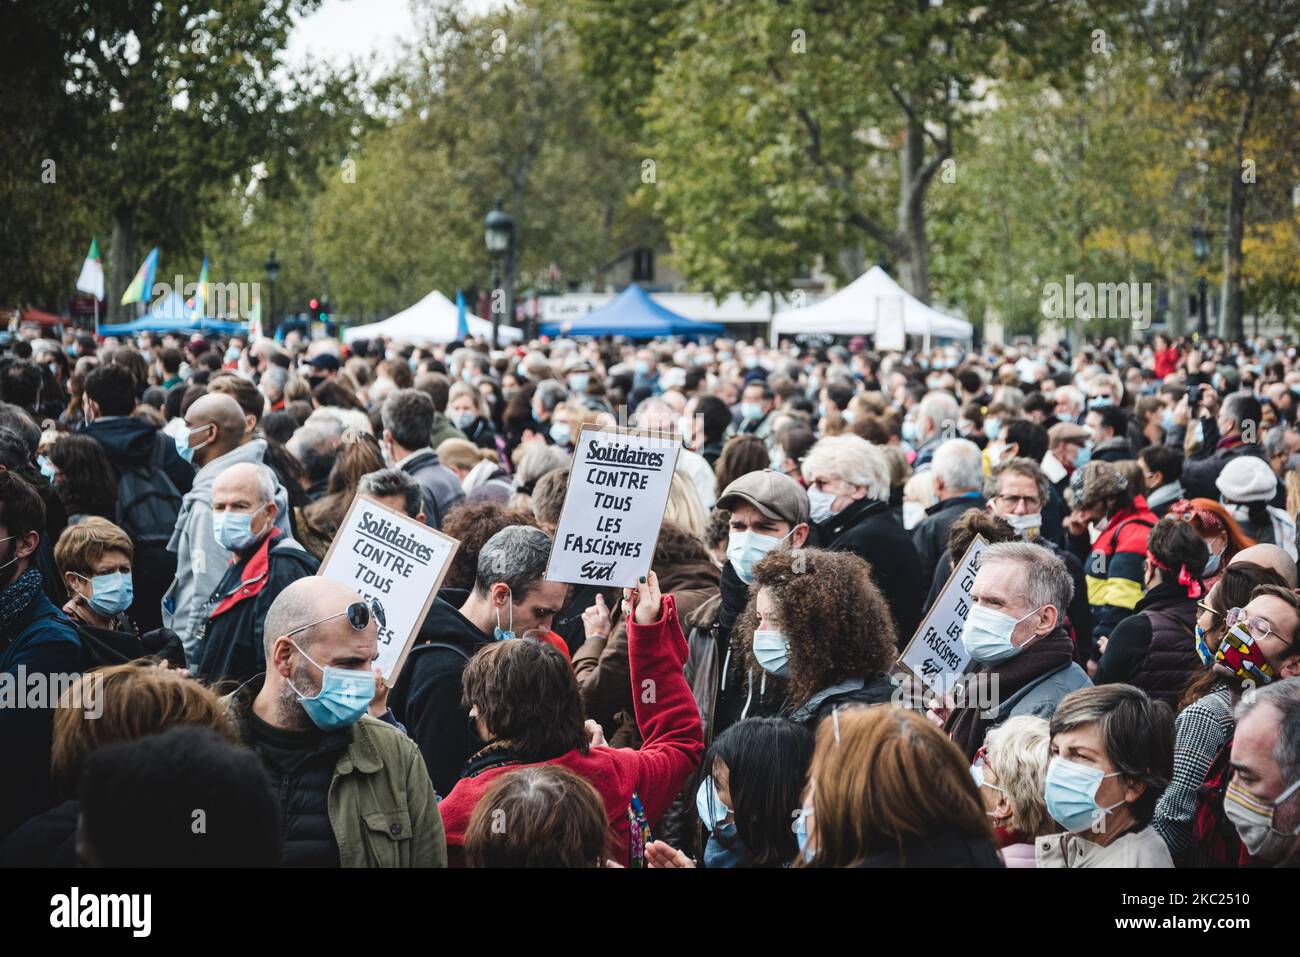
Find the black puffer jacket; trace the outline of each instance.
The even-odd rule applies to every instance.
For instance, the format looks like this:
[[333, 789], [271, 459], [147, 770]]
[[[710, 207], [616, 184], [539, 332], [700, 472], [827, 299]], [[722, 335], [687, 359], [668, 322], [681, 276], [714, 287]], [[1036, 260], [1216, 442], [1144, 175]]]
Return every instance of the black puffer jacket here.
[[899, 642], [903, 645], [912, 637], [920, 621], [925, 588], [926, 572], [922, 570], [920, 556], [909, 534], [895, 518], [884, 501], [861, 499], [816, 527], [819, 543], [830, 550], [854, 552], [871, 565], [873, 579], [881, 590], [893, 613]]
[[928, 591], [932, 584], [936, 566], [940, 558], [948, 550], [950, 530], [957, 519], [970, 509], [983, 510], [987, 502], [980, 494], [956, 496], [942, 501], [926, 509], [926, 517], [911, 533], [913, 542], [919, 555], [924, 576], [922, 591]]
[[1096, 684], [1127, 683], [1141, 688], [1154, 698], [1175, 706], [1190, 679], [1202, 666], [1195, 651], [1194, 626], [1197, 613], [1195, 601], [1187, 596], [1185, 586], [1162, 582], [1146, 594], [1135, 607], [1136, 614], [1123, 619], [1109, 637], [1107, 648], [1100, 660], [1094, 680]]

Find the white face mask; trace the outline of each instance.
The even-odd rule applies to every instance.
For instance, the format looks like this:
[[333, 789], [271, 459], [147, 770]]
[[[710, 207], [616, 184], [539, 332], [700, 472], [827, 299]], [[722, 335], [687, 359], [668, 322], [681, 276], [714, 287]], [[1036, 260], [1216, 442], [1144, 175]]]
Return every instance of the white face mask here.
[[810, 506], [810, 517], [813, 522], [819, 524], [828, 520], [834, 515], [832, 507], [837, 496], [814, 486], [807, 490]]
[[1274, 802], [1263, 801], [1239, 785], [1234, 781], [1229, 782], [1223, 800], [1224, 811], [1233, 824], [1248, 852], [1254, 857], [1266, 863], [1273, 863], [1282, 859], [1290, 848], [1295, 835], [1300, 833], [1298, 829], [1289, 834], [1277, 831], [1273, 826], [1276, 808], [1292, 797], [1300, 786], [1300, 780], [1293, 782]]
[[1001, 517], [1023, 538], [1028, 537], [1029, 533], [1035, 533], [1042, 527], [1042, 516], [1040, 512], [1029, 514], [1009, 514]]

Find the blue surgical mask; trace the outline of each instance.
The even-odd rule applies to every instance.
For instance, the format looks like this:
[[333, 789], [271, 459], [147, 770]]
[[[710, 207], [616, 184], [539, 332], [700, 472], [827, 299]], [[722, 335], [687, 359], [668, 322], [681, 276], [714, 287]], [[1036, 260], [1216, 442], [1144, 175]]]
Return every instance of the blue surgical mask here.
[[232, 346], [227, 351], [225, 355], [225, 362], [228, 364], [237, 362], [242, 352], [237, 348]]
[[572, 430], [568, 423], [560, 422], [556, 422], [551, 425], [549, 433], [554, 442], [558, 445], [564, 446], [570, 443], [572, 436]]
[[1171, 432], [1175, 427], [1173, 408], [1166, 408], [1163, 413], [1161, 423], [1162, 427], [1166, 433]]
[[732, 814], [733, 810], [725, 805], [718, 794], [712, 774], [704, 778], [697, 791], [696, 800], [697, 811], [704, 824], [712, 831], [722, 827], [726, 817]]
[[113, 617], [127, 610], [133, 602], [133, 583], [130, 573], [115, 572], [89, 578], [75, 573], [78, 577], [91, 582], [92, 594], [86, 601], [95, 612], [106, 617]]
[[1074, 466], [1079, 469], [1083, 468], [1088, 464], [1091, 459], [1092, 452], [1091, 445], [1091, 441], [1087, 445], [1081, 446], [1075, 457]]
[[753, 651], [756, 660], [765, 671], [778, 677], [787, 676], [790, 651], [788, 639], [779, 631], [767, 630], [755, 630], [753, 640]]
[[1210, 550], [1208, 559], [1202, 573], [1202, 578], [1212, 577], [1218, 570], [1221, 562], [1222, 554]]
[[638, 360], [635, 364], [635, 370], [637, 375], [641, 376], [645, 376], [649, 374], [650, 368], [649, 362], [644, 360]]
[[253, 513], [248, 513], [227, 510], [219, 512], [213, 511], [212, 518], [214, 538], [228, 551], [241, 552], [249, 548], [262, 538], [262, 534], [255, 534], [252, 530]]
[[806, 824], [807, 818], [812, 812], [810, 807], [804, 806], [797, 815], [794, 828], [799, 851], [805, 863], [811, 863], [816, 856], [809, 850], [808, 843], [809, 837]]
[[322, 672], [321, 690], [314, 696], [306, 696], [289, 684], [311, 721], [321, 730], [328, 731], [353, 726], [365, 714], [375, 694], [375, 675], [371, 670], [361, 671], [321, 666], [306, 654], [295, 642], [294, 646], [304, 658]]
[[747, 402], [741, 404], [741, 413], [744, 420], [751, 421], [761, 419], [763, 415], [761, 405], [757, 403]]
[[589, 375], [585, 373], [575, 373], [569, 379], [569, 383], [570, 387], [575, 393], [584, 394], [588, 388], [590, 379]]
[[813, 522], [819, 524], [829, 520], [834, 514], [832, 507], [836, 498], [834, 494], [822, 490], [814, 486], [807, 490], [810, 506], [810, 517]]
[[175, 441], [178, 454], [185, 461], [192, 464], [195, 451], [211, 443], [214, 439], [210, 439], [195, 446], [190, 446], [190, 438], [194, 432], [199, 431], [208, 426], [203, 426], [195, 429], [190, 429], [176, 437]]
[[460, 431], [465, 431], [472, 427], [477, 418], [477, 414], [471, 411], [459, 414], [453, 419], [453, 423]]
[[782, 538], [759, 534], [750, 529], [740, 533], [732, 532], [729, 538], [727, 554], [728, 560], [744, 583], [748, 586], [754, 582], [753, 568], [756, 563], [769, 553], [779, 547], [789, 535]]
[[1046, 778], [1044, 795], [1048, 812], [1055, 821], [1071, 832], [1078, 833], [1088, 829], [1103, 819], [1106, 814], [1123, 804], [1123, 800], [1107, 808], [1101, 808], [1096, 802], [1096, 794], [1104, 778], [1117, 776], [1120, 772], [1105, 774], [1099, 769], [1069, 761], [1058, 756], [1052, 759]]
[[902, 439], [910, 444], [914, 444], [917, 439], [917, 429], [914, 421], [907, 419], [902, 423], [901, 434]]
[[42, 455], [37, 457], [37, 462], [41, 473], [48, 481], [53, 482], [57, 474], [57, 469], [47, 456]]
[[1016, 626], [1039, 610], [1035, 609], [1019, 619], [974, 602], [971, 607], [963, 627], [961, 638], [963, 646], [972, 659], [986, 663], [1001, 661], [1018, 655], [1024, 646], [1014, 645], [1012, 636]]
[[1088, 405], [1090, 409], [1097, 409], [1109, 407], [1114, 404], [1112, 398], [1108, 396], [1099, 396], [1090, 398]]

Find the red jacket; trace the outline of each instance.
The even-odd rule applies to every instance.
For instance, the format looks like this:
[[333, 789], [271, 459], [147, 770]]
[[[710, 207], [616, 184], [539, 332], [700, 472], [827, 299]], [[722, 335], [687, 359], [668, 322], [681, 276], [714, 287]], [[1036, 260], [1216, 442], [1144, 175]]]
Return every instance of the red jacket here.
[[1158, 351], [1154, 355], [1154, 370], [1157, 379], [1162, 380], [1176, 372], [1181, 355], [1179, 350], [1176, 346], [1172, 346], [1167, 349]]
[[[704, 749], [701, 722], [693, 694], [683, 674], [688, 648], [677, 617], [673, 595], [664, 595], [661, 620], [648, 625], [628, 624], [628, 646], [635, 715], [643, 741], [641, 749], [596, 747], [583, 754], [575, 749], [549, 761], [571, 770], [592, 784], [605, 802], [610, 832], [611, 855], [618, 864], [629, 864], [631, 839], [628, 811], [635, 791], [651, 826], [655, 825], [679, 794], [687, 777], [697, 768]], [[494, 767], [470, 778], [461, 778], [439, 805], [449, 848], [461, 849], [470, 817], [481, 796], [498, 777], [527, 765]]]

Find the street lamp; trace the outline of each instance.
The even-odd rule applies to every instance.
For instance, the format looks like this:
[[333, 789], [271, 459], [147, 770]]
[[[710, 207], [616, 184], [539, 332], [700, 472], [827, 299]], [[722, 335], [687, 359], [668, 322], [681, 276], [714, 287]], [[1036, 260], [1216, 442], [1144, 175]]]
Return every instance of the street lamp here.
[[1204, 264], [1210, 254], [1210, 240], [1208, 232], [1199, 226], [1195, 226], [1192, 231], [1193, 253], [1198, 266], [1198, 331], [1201, 339], [1205, 339], [1207, 335], [1208, 316], [1207, 301], [1207, 285], [1203, 269]]
[[[270, 328], [273, 332], [275, 327], [274, 320], [274, 288], [278, 275], [280, 265], [273, 249], [264, 265], [268, 283], [268, 301], [265, 313]], [[257, 333], [264, 334], [268, 324], [264, 322]]]
[[498, 346], [500, 313], [495, 305], [497, 290], [502, 288], [502, 272], [504, 267], [505, 278], [504, 297], [504, 311], [508, 317], [513, 315], [514, 247], [514, 222], [511, 216], [502, 209], [502, 198], [498, 196], [494, 198], [493, 208], [484, 219], [485, 243], [492, 265], [492, 278], [491, 311], [493, 348]]

